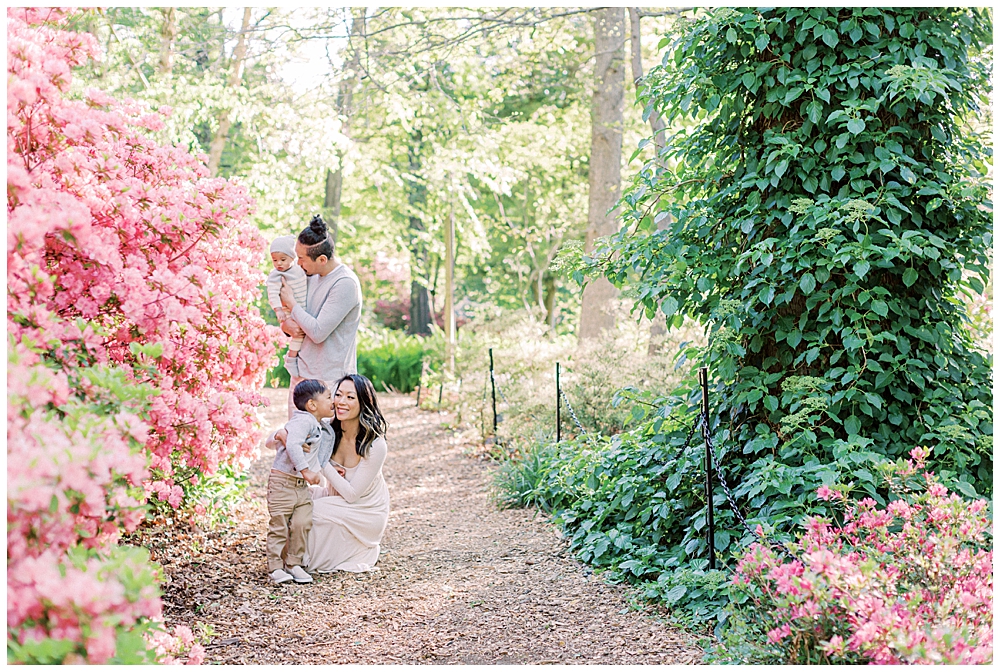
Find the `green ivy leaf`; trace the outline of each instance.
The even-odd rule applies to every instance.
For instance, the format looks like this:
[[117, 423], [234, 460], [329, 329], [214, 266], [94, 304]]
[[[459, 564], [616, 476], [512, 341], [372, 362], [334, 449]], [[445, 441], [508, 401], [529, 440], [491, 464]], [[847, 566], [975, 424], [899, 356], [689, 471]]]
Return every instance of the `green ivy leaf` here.
[[871, 304], [872, 310], [878, 315], [885, 318], [888, 314], [888, 307], [885, 301], [879, 300], [874, 300]]
[[855, 436], [860, 432], [861, 426], [861, 421], [857, 416], [852, 414], [844, 423], [844, 427], [849, 436]]
[[803, 293], [807, 295], [811, 294], [814, 290], [816, 286], [816, 282], [815, 278], [812, 274], [807, 272], [802, 277], [800, 280], [800, 287]]
[[848, 121], [847, 126], [848, 131], [853, 135], [857, 135], [864, 131], [866, 127], [864, 120], [857, 118], [853, 118]]
[[957, 490], [966, 496], [975, 499], [980, 498], [980, 496], [975, 489], [970, 483], [963, 481], [956, 481], [951, 485]]

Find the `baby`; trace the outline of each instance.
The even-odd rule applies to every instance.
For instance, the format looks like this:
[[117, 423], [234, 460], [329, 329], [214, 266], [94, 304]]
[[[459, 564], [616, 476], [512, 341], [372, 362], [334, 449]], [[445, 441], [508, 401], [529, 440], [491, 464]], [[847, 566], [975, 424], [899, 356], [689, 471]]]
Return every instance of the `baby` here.
[[328, 420], [334, 417], [332, 393], [323, 382], [310, 379], [300, 382], [294, 389], [293, 400], [297, 410], [285, 426], [286, 436], [283, 444], [277, 445], [277, 451], [268, 480], [267, 503], [270, 518], [266, 538], [268, 572], [272, 581], [279, 584], [293, 580], [297, 583], [310, 583], [313, 579], [302, 567], [307, 546], [307, 536], [312, 525], [312, 497], [308, 484], [319, 484], [319, 467], [329, 461], [333, 454], [334, 432]]
[[[291, 316], [283, 307], [279, 297], [283, 278], [293, 291], [296, 302], [300, 305], [306, 305], [307, 291], [307, 277], [303, 269], [296, 263], [297, 259], [295, 248], [297, 237], [290, 235], [275, 238], [270, 247], [270, 254], [274, 269], [268, 276], [266, 281], [268, 300], [280, 323]], [[285, 368], [293, 378], [299, 376], [297, 356], [303, 341], [302, 336], [291, 340], [289, 344], [288, 355], [285, 361]]]

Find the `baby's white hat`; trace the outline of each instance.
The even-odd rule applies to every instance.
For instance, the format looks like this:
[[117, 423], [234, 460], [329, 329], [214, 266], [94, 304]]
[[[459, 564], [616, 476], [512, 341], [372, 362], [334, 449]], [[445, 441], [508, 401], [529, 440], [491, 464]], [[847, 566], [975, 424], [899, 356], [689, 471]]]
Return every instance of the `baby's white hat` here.
[[270, 246], [270, 252], [272, 253], [276, 252], [285, 254], [294, 259], [297, 257], [295, 248], [297, 239], [296, 236], [290, 235], [275, 237]]

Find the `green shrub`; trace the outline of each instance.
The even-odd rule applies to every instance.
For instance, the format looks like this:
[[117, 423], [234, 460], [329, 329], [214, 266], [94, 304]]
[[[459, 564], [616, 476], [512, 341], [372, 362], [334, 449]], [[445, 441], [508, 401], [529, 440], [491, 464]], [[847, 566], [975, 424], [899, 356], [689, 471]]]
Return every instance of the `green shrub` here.
[[[698, 433], [686, 444], [691, 429], [687, 405], [674, 398], [676, 413], [667, 414], [668, 400], [661, 400], [660, 411], [636, 428], [611, 437], [583, 437], [559, 443], [538, 443], [526, 449], [520, 457], [504, 462], [494, 476], [495, 499], [506, 506], [534, 506], [553, 515], [569, 537], [571, 546], [580, 560], [607, 571], [609, 578], [642, 586], [645, 596], [672, 608], [675, 620], [692, 626], [725, 617], [727, 572], [708, 569], [703, 461], [703, 444]], [[737, 550], [752, 540], [717, 496], [715, 544], [719, 566], [723, 567]], [[750, 525], [761, 522], [751, 515]]]
[[[982, 293], [989, 276], [992, 217], [989, 139], [971, 123], [989, 106], [992, 15], [977, 9], [783, 7], [770, 9], [717, 9], [689, 24], [670, 45], [662, 65], [650, 72], [643, 100], [670, 121], [694, 123], [690, 130], [673, 136], [662, 154], [677, 170], [665, 171], [652, 162], [643, 167], [621, 201], [625, 226], [595, 255], [592, 269], [633, 292], [644, 310], [700, 320], [709, 329], [709, 344], [697, 358], [710, 372], [735, 481], [765, 489], [790, 477], [796, 499], [840, 473], [882, 504], [886, 498], [868, 463], [890, 462], [921, 443], [938, 446], [931, 464], [950, 486], [965, 492], [992, 493], [992, 361], [974, 343], [959, 296]], [[774, 506], [789, 493], [779, 492], [764, 503], [768, 518], [790, 530], [800, 519]], [[744, 489], [742, 503], [750, 509], [755, 492]]]
[[425, 347], [422, 337], [407, 335], [403, 332], [388, 329], [374, 330], [359, 330], [357, 358], [358, 372], [370, 379], [378, 391], [393, 391], [409, 393], [419, 384]]
[[[357, 371], [370, 379], [378, 391], [395, 391], [406, 393], [413, 391], [419, 383], [425, 348], [424, 342], [421, 337], [407, 335], [403, 332], [387, 329], [371, 329], [359, 328], [357, 351]], [[290, 383], [290, 376], [283, 365], [283, 358], [287, 350], [286, 346], [280, 351], [278, 360], [273, 368], [269, 370], [266, 377], [267, 385], [274, 388], [287, 387]]]

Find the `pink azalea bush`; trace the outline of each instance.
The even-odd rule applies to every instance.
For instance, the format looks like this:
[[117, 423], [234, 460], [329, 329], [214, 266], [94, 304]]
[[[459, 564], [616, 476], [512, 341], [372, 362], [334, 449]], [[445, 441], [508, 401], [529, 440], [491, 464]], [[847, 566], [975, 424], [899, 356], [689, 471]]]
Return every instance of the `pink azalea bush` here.
[[[210, 177], [201, 161], [180, 148], [158, 146], [142, 134], [163, 124], [161, 115], [132, 102], [117, 103], [96, 90], [79, 99], [68, 97], [72, 68], [97, 55], [93, 37], [61, 29], [64, 12], [43, 8], [8, 10], [7, 162], [8, 496], [8, 658], [34, 662], [86, 661], [99, 664], [132, 649], [141, 659], [146, 645], [135, 644], [135, 633], [152, 632], [160, 611], [156, 574], [143, 550], [116, 546], [120, 533], [134, 530], [143, 519], [148, 496], [179, 507], [188, 485], [226, 465], [250, 459], [259, 439], [256, 408], [264, 402], [258, 393], [280, 337], [252, 305], [264, 276], [259, 269], [266, 242], [246, 220], [251, 203], [243, 187]], [[168, 648], [198, 659], [194, 643]]]
[[844, 503], [844, 524], [837, 525], [818, 517], [809, 520], [805, 534], [795, 546], [799, 560], [781, 560], [769, 546], [754, 544], [740, 562], [733, 582], [751, 595], [754, 617], [767, 622], [763, 628], [772, 651], [786, 663], [928, 663], [979, 664], [992, 663], [992, 567], [991, 524], [986, 500], [966, 500], [949, 491], [922, 468], [929, 451], [919, 447], [911, 453], [912, 459], [892, 470], [890, 485], [898, 497], [881, 509], [871, 498], [849, 503], [841, 489], [820, 487], [818, 497]]

